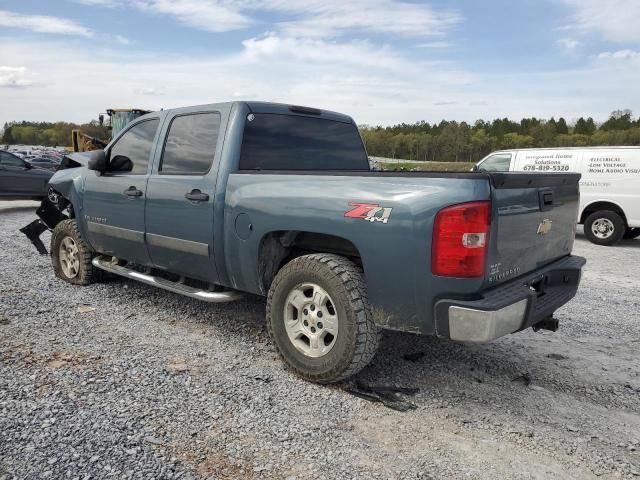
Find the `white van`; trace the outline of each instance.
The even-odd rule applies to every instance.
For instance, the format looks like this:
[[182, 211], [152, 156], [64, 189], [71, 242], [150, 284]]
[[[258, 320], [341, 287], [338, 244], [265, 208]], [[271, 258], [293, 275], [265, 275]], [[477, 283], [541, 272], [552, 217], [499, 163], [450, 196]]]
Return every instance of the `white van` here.
[[594, 243], [601, 245], [612, 245], [624, 238], [634, 238], [640, 236], [640, 147], [577, 147], [573, 148], [543, 148], [495, 151], [478, 162], [474, 170], [487, 171], [560, 172], [578, 172], [582, 174], [580, 184], [581, 198], [578, 223], [583, 224], [586, 237]]

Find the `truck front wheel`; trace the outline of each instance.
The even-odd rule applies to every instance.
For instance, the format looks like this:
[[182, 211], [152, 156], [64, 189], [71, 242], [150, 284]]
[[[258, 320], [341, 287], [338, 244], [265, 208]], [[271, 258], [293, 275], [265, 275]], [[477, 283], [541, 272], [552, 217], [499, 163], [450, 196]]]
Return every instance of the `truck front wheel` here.
[[282, 359], [299, 375], [307, 380], [319, 383], [330, 383], [340, 381], [357, 373], [373, 360], [379, 341], [379, 331], [373, 320], [362, 272], [354, 263], [343, 257], [331, 254], [311, 254], [294, 259], [282, 268], [275, 277], [268, 294], [266, 313], [269, 333]]
[[93, 266], [91, 262], [93, 256], [90, 250], [80, 235], [75, 220], [67, 219], [57, 224], [53, 231], [51, 239], [51, 254], [53, 267], [55, 275], [69, 283], [77, 285], [87, 285], [96, 280], [99, 273]]
[[606, 210], [601, 210], [593, 213], [588, 216], [584, 223], [584, 232], [587, 239], [596, 244], [607, 246], [613, 245], [622, 239], [626, 229], [624, 219], [614, 211]]

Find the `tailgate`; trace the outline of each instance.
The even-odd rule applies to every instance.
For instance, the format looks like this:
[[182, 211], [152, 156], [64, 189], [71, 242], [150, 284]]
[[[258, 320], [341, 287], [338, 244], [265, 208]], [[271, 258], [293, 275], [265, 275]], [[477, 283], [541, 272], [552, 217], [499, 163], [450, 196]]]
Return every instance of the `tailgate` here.
[[579, 184], [580, 174], [574, 173], [517, 173], [497, 172], [491, 174], [492, 224], [490, 238], [487, 284], [495, 285], [542, 267], [559, 258], [570, 254], [574, 241], [579, 204]]

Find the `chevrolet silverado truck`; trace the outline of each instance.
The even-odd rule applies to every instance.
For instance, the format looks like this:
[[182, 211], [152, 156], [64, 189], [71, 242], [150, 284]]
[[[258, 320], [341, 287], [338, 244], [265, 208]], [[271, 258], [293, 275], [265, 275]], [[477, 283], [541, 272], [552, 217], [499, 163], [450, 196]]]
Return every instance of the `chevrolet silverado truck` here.
[[269, 333], [282, 359], [303, 378], [320, 383], [336, 382], [356, 374], [374, 358], [382, 328], [417, 333], [464, 342], [486, 342], [527, 328], [557, 330], [553, 312], [575, 296], [585, 259], [571, 255], [579, 199], [578, 174], [478, 172], [370, 172], [367, 154], [355, 123], [349, 116], [313, 108], [257, 102], [235, 102], [159, 111], [137, 118], [102, 150], [68, 156], [50, 181], [48, 195], [37, 212], [40, 218], [22, 229], [42, 253], [47, 251], [38, 236], [49, 228], [52, 232], [50, 250], [55, 275], [71, 284], [88, 285], [104, 271], [207, 302], [232, 302], [247, 293], [266, 297], [266, 318]]

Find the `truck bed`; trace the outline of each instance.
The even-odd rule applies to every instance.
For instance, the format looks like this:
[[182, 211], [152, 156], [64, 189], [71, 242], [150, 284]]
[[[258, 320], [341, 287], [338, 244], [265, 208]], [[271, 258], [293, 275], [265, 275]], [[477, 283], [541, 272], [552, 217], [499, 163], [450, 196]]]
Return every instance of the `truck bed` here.
[[[434, 306], [437, 298], [453, 294], [458, 298], [478, 298], [482, 291], [523, 275], [570, 253], [578, 198], [578, 175], [490, 173], [484, 172], [411, 172], [343, 171], [255, 171], [236, 171], [229, 174], [224, 207], [224, 225], [219, 225], [220, 232], [225, 235], [224, 249], [217, 258], [218, 265], [224, 264], [231, 287], [264, 295], [266, 290], [255, 273], [263, 259], [264, 238], [272, 232], [308, 232], [343, 238], [355, 248], [365, 270], [370, 298], [378, 323], [387, 328], [434, 334]], [[432, 224], [438, 211], [447, 206], [471, 201], [490, 201], [492, 205], [492, 220], [489, 238], [490, 245], [485, 275], [479, 278], [454, 278], [433, 276], [431, 272]], [[389, 209], [388, 221], [364, 221], [360, 218], [344, 218], [354, 205], [365, 203]], [[556, 226], [547, 236], [537, 234], [540, 223], [549, 216]], [[553, 193], [551, 209], [543, 211], [539, 204], [541, 191]], [[241, 224], [251, 225], [251, 231], [238, 243], [239, 218]]]

